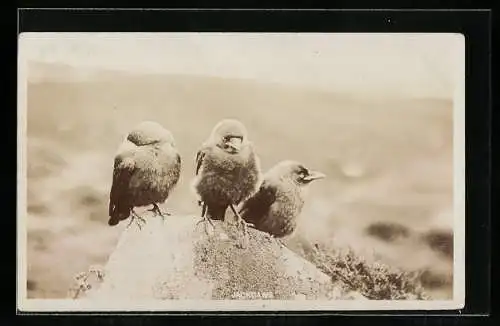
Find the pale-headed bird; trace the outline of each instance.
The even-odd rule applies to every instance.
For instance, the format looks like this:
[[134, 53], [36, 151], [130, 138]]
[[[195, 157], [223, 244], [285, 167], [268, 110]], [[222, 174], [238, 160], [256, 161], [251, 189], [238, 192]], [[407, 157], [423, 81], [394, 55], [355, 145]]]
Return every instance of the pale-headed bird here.
[[313, 180], [325, 178], [325, 174], [307, 169], [304, 165], [298, 162], [290, 160], [286, 160], [280, 162], [267, 171], [264, 175], [263, 180], [258, 191], [243, 203], [239, 212], [244, 220], [249, 223], [253, 224], [256, 229], [267, 233], [276, 238], [281, 238], [291, 235], [295, 230], [297, 226], [297, 218], [300, 214], [302, 210], [307, 197], [308, 187]]
[[254, 150], [253, 145], [249, 140], [246, 128], [241, 122], [233, 119], [225, 119], [216, 124], [207, 140], [196, 154], [196, 176], [193, 182], [193, 188], [200, 198], [199, 202], [202, 207], [202, 221], [207, 220], [213, 225], [211, 220], [224, 220], [227, 208], [230, 207], [238, 220], [243, 225], [245, 232], [247, 224], [242, 220], [235, 207], [256, 192], [261, 181], [260, 162]]
[[113, 226], [132, 215], [130, 223], [135, 219], [146, 221], [134, 211], [134, 207], [153, 205], [151, 211], [163, 217], [164, 214], [171, 215], [167, 212], [163, 213], [157, 204], [164, 203], [177, 184], [180, 177], [181, 165], [181, 158], [176, 148], [175, 140], [171, 132], [156, 122], [148, 121], [142, 121], [126, 136], [115, 157], [112, 184], [110, 192], [108, 225]]

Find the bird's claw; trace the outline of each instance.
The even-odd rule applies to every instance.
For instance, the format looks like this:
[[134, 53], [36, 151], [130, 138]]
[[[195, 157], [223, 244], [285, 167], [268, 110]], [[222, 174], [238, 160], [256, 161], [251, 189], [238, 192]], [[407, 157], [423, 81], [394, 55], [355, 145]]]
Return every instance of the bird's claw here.
[[248, 229], [249, 228], [255, 228], [255, 225], [251, 223], [246, 222], [238, 213], [237, 218], [237, 224], [241, 227], [246, 234]]
[[285, 246], [285, 245], [281, 240], [281, 239], [271, 236], [278, 245], [282, 248], [286, 247]]
[[268, 237], [269, 241], [273, 241], [281, 247], [286, 247], [284, 243], [283, 244], [282, 240], [276, 237], [271, 234], [267, 233], [267, 239]]
[[136, 224], [140, 230], [142, 230], [142, 226], [140, 222], [139, 224], [139, 219], [137, 218], [132, 218], [127, 226], [128, 229], [134, 220], [135, 220]]
[[147, 210], [152, 212], [157, 216], [161, 216], [163, 221], [165, 220], [165, 216], [171, 216], [172, 214], [170, 212], [166, 211], [162, 211], [157, 204], [153, 204], [153, 208]]
[[248, 227], [256, 228], [255, 227], [255, 225], [251, 223], [246, 222], [237, 211], [233, 205], [230, 205], [230, 207], [234, 214], [237, 220], [237, 224], [242, 227], [244, 236], [244, 244], [241, 244], [241, 248], [245, 248], [249, 241], [248, 234]]
[[243, 225], [244, 225], [245, 229], [246, 227], [255, 228], [255, 225], [253, 223], [249, 223], [243, 220], [243, 219], [239, 222]]
[[255, 225], [251, 223], [246, 222], [232, 205], [230, 207], [234, 214], [236, 218], [238, 224], [244, 228], [242, 229], [246, 232], [248, 227], [255, 228]]
[[131, 212], [131, 216], [129, 224], [127, 226], [128, 229], [132, 223], [133, 222], [135, 221], [139, 229], [142, 230], [142, 227], [140, 223], [141, 222], [144, 224], [146, 224], [146, 220], [142, 217], [133, 211]]
[[208, 217], [204, 216], [196, 223], [196, 226], [201, 223], [204, 222], [204, 228], [207, 235], [209, 235], [209, 234], [207, 227], [207, 223], [205, 222], [209, 222], [209, 223], [213, 230], [215, 230], [215, 226], [212, 221]]

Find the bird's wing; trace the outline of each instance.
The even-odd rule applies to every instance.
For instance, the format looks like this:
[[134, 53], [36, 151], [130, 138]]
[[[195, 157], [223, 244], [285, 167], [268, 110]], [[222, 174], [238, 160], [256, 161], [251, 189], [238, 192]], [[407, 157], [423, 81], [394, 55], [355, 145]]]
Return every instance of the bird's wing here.
[[253, 221], [257, 220], [266, 214], [271, 206], [276, 200], [276, 187], [272, 185], [264, 179], [258, 191], [254, 195], [244, 202], [239, 212], [244, 219], [248, 221]]
[[116, 155], [114, 162], [113, 178], [112, 183], [110, 194], [109, 212], [110, 216], [112, 212], [116, 203], [127, 189], [130, 179], [134, 173], [135, 167], [135, 162], [131, 153], [129, 152], [127, 153], [123, 153]]
[[200, 169], [203, 162], [203, 160], [206, 154], [206, 149], [204, 148], [202, 148], [197, 152], [195, 161], [196, 163], [196, 169], [195, 174], [198, 175]]
[[179, 165], [183, 164], [182, 163], [182, 159], [180, 155], [180, 154], [177, 153], [176, 158], [178, 166]]
[[181, 157], [179, 153], [177, 153], [176, 156], [176, 164], [174, 168], [173, 169], [173, 174], [174, 178], [173, 178], [175, 181], [175, 183], [176, 185], [178, 181], [180, 176], [181, 171], [181, 167], [182, 161]]

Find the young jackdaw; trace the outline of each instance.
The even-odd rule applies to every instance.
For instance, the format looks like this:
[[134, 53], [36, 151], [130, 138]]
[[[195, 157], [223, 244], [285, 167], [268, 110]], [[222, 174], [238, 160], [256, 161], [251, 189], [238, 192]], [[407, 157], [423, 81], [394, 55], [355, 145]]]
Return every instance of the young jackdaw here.
[[253, 224], [256, 229], [268, 233], [275, 238], [282, 238], [290, 235], [295, 231], [297, 223], [297, 218], [300, 214], [304, 205], [307, 194], [308, 186], [313, 180], [324, 178], [325, 174], [315, 171], [311, 171], [298, 162], [287, 160], [278, 163], [264, 174], [264, 178], [259, 190], [242, 204], [240, 211], [242, 218], [247, 222]]
[[241, 122], [233, 119], [224, 119], [214, 127], [208, 139], [196, 154], [196, 176], [193, 182], [194, 191], [199, 195], [199, 202], [202, 207], [202, 221], [208, 221], [212, 224], [211, 220], [224, 220], [227, 209], [229, 206], [246, 232], [247, 223], [242, 220], [235, 207], [257, 191], [261, 179], [260, 162], [248, 137], [246, 128]]
[[178, 182], [181, 169], [181, 158], [177, 150], [172, 133], [156, 122], [144, 121], [137, 125], [127, 136], [121, 145], [115, 157], [112, 184], [110, 193], [108, 225], [113, 226], [132, 215], [129, 226], [135, 218], [140, 228], [139, 220], [145, 223], [145, 220], [134, 211], [134, 207], [153, 205], [152, 211], [163, 218], [164, 214], [171, 215], [167, 212], [163, 213], [158, 206], [159, 203], [164, 203]]

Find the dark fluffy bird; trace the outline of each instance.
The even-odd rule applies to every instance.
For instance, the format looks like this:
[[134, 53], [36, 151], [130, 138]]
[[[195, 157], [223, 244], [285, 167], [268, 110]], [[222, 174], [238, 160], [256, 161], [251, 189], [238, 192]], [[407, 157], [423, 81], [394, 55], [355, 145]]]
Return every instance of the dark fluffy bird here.
[[227, 209], [229, 206], [240, 222], [246, 228], [246, 224], [241, 218], [235, 208], [238, 204], [246, 199], [256, 192], [260, 183], [261, 176], [260, 169], [260, 162], [248, 137], [246, 128], [241, 122], [231, 119], [224, 119], [214, 127], [208, 139], [197, 153], [196, 158], [196, 176], [193, 183], [194, 190], [199, 195], [202, 206], [202, 217], [211, 223], [210, 219], [217, 220], [224, 220]]
[[156, 122], [144, 121], [137, 125], [127, 136], [121, 145], [115, 157], [112, 185], [110, 193], [108, 225], [113, 226], [132, 215], [130, 223], [136, 218], [144, 222], [146, 221], [134, 212], [134, 207], [153, 205], [152, 211], [164, 217], [158, 206], [159, 203], [164, 203], [178, 182], [181, 169], [181, 158], [176, 148], [172, 133]]
[[259, 190], [254, 195], [244, 202], [240, 209], [240, 213], [243, 219], [247, 222], [253, 224], [256, 229], [268, 233], [273, 237], [280, 238], [290, 235], [295, 231], [297, 223], [297, 218], [300, 214], [304, 205], [307, 194], [309, 184], [314, 180], [324, 178], [325, 174], [315, 171], [311, 171], [298, 162], [288, 160], [280, 162], [270, 169], [265, 175]]

